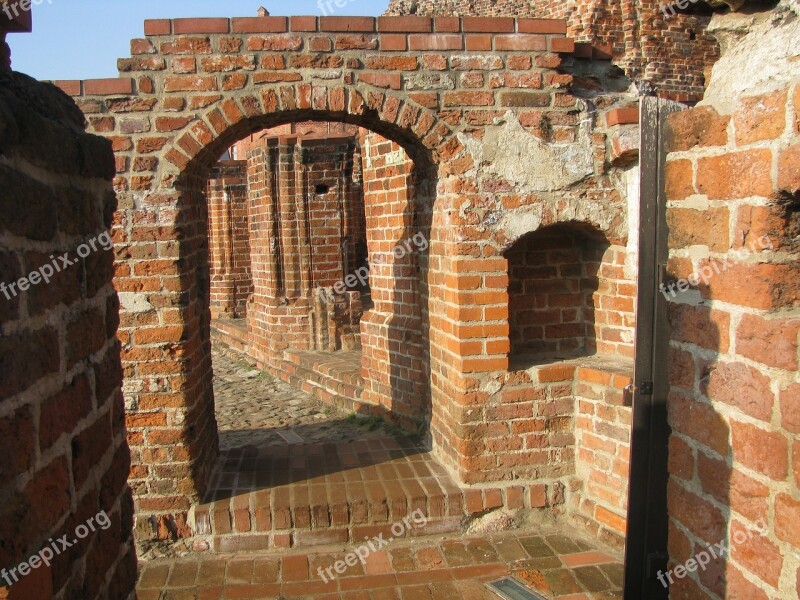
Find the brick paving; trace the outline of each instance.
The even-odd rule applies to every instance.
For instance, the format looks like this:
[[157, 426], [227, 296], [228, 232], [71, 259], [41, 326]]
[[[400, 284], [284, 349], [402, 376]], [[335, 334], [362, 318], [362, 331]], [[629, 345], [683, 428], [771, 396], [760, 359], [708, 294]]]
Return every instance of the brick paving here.
[[[392, 436], [381, 428], [372, 430], [351, 420], [346, 413], [265, 374], [217, 349], [214, 354], [215, 392], [222, 451], [211, 492], [196, 512], [199, 538], [207, 539], [213, 552], [141, 563], [138, 600], [185, 600], [255, 598], [282, 600], [296, 598], [363, 600], [462, 598], [477, 600], [498, 598], [484, 583], [511, 574], [547, 598], [598, 599], [621, 598], [622, 566], [614, 557], [596, 551], [589, 543], [561, 535], [555, 529], [539, 536], [522, 530], [461, 537], [468, 519], [505, 506], [530, 509], [536, 493], [521, 486], [504, 489], [461, 489], [431, 455], [409, 438]], [[364, 565], [357, 564], [327, 584], [319, 575], [363, 541], [378, 535], [392, 541], [389, 547], [371, 554]], [[425, 526], [394, 539], [390, 526], [417, 509], [428, 518]]]
[[[356, 542], [380, 532], [387, 534], [392, 524], [418, 510], [429, 520], [424, 535], [438, 535], [463, 531], [470, 518], [504, 507], [515, 509], [531, 509], [540, 495], [538, 490], [515, 486], [504, 488], [466, 489], [458, 486], [443, 467], [429, 453], [408, 439], [385, 438], [335, 444], [247, 447], [226, 451], [218, 468], [214, 485], [205, 502], [196, 508], [197, 531], [215, 551], [228, 552], [316, 546], [322, 544]], [[409, 535], [421, 535], [413, 530]]]
[[497, 596], [485, 588], [485, 583], [511, 574], [548, 599], [577, 600], [603, 600], [621, 597], [623, 565], [612, 556], [596, 551], [586, 542], [551, 531], [538, 533], [509, 532], [463, 538], [399, 540], [369, 555], [364, 565], [357, 563], [327, 584], [319, 575], [354, 550], [353, 546], [344, 545], [311, 552], [288, 551], [280, 554], [241, 555], [218, 555], [178, 561], [153, 561], [142, 565], [138, 589], [138, 600], [301, 599], [328, 600], [423, 600], [461, 598], [472, 600], [497, 600]]

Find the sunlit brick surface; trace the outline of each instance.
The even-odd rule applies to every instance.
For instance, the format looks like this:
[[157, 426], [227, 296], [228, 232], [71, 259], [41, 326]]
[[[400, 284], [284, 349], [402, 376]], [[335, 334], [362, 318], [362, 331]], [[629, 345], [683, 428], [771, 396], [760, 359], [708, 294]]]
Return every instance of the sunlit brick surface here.
[[621, 597], [622, 565], [615, 557], [594, 550], [591, 545], [554, 530], [535, 535], [511, 532], [433, 542], [426, 540], [411, 542], [399, 540], [367, 557], [365, 564], [356, 563], [335, 580], [325, 583], [319, 575], [352, 550], [352, 546], [333, 546], [310, 553], [287, 552], [281, 555], [225, 556], [198, 560], [148, 563], [143, 569], [138, 588], [138, 600], [158, 600], [164, 597], [197, 597], [211, 600], [245, 598], [313, 598], [317, 600], [423, 600], [468, 598], [475, 600], [493, 600], [498, 597], [485, 587], [484, 583], [512, 574], [545, 597], [566, 600], [609, 600]]

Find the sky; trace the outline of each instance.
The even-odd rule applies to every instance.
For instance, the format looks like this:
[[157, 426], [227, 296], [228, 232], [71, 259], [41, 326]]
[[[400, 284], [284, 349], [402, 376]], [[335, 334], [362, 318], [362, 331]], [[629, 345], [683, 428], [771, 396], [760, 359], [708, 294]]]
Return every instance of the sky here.
[[[273, 16], [284, 15], [322, 15], [323, 11], [318, 5], [318, 0], [55, 0], [34, 0], [33, 15], [33, 33], [9, 34], [7, 39], [12, 51], [12, 68], [41, 80], [78, 79], [117, 77], [116, 59], [130, 56], [130, 39], [143, 37], [143, 20], [152, 18], [256, 16], [259, 6], [265, 6]], [[340, 8], [334, 3], [332, 13], [323, 5], [328, 14], [340, 16], [351, 15], [377, 16], [385, 11], [390, 0], [339, 0]]]

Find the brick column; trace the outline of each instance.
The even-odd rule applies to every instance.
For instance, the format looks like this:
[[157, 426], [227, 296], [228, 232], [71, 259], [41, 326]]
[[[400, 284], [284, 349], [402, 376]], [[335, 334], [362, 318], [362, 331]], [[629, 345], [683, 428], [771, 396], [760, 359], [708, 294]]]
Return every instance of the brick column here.
[[211, 276], [210, 305], [212, 318], [242, 318], [246, 312], [246, 303], [252, 291], [252, 277], [250, 273], [250, 248], [247, 209], [247, 196], [246, 161], [226, 161], [217, 164], [209, 181], [206, 193], [209, 213], [209, 256]]

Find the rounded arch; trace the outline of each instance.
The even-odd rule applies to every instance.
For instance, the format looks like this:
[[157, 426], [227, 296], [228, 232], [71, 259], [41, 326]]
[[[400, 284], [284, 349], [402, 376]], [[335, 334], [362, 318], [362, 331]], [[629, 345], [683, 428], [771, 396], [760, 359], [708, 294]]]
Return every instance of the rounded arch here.
[[[231, 144], [251, 133], [295, 121], [336, 121], [359, 126], [379, 134], [399, 144], [407, 153], [419, 170], [427, 172], [448, 156], [452, 156], [460, 145], [452, 129], [431, 110], [386, 91], [351, 87], [329, 87], [300, 83], [295, 85], [253, 90], [228, 97], [223, 95], [207, 106], [199, 117], [175, 132], [164, 155], [170, 166], [162, 165], [162, 169], [179, 172], [173, 182], [179, 187], [185, 175], [198, 174], [208, 170]], [[170, 179], [169, 174], [164, 172], [161, 180]]]
[[510, 210], [498, 219], [494, 227], [494, 238], [500, 252], [505, 252], [526, 236], [550, 227], [561, 225], [578, 229], [591, 236], [603, 238], [613, 245], [627, 246], [630, 233], [626, 206], [621, 202], [606, 202], [595, 199], [569, 194], [556, 199], [535, 197], [516, 208]]
[[[233, 144], [253, 133], [292, 122], [329, 121], [352, 124], [375, 133], [402, 147], [413, 164], [413, 190], [409, 204], [390, 240], [387, 230], [380, 234], [397, 245], [421, 232], [430, 241], [439, 166], [461, 147], [452, 130], [430, 110], [382, 91], [367, 91], [346, 87], [330, 88], [300, 84], [222, 96], [203, 109], [195, 119], [173, 133], [162, 151], [154, 195], [169, 197], [176, 223], [179, 264], [178, 304], [185, 314], [184, 329], [187, 347], [184, 352], [183, 381], [191, 401], [185, 413], [184, 439], [190, 448], [192, 479], [200, 496], [204, 493], [219, 450], [211, 378], [211, 324], [209, 306], [210, 277], [208, 270], [208, 219], [205, 187], [209, 174], [221, 155]], [[372, 338], [379, 338], [385, 348], [420, 346], [413, 360], [420, 360], [419, 386], [405, 389], [365, 381], [365, 388], [371, 385], [369, 412], [387, 416], [408, 428], [428, 429], [431, 415], [429, 323], [427, 317], [430, 298], [427, 283], [428, 256], [421, 253], [416, 264], [384, 264], [384, 279], [407, 278], [412, 271], [418, 288], [412, 288], [418, 307], [396, 306], [364, 318]], [[362, 366], [362, 371], [377, 372], [382, 365], [389, 382], [409, 376], [408, 357], [388, 355], [381, 365]], [[267, 350], [259, 350], [259, 363], [275, 367]], [[419, 420], [412, 419], [410, 412], [393, 414], [394, 407], [402, 405], [416, 412]], [[305, 309], [303, 298], [292, 306], [298, 312]], [[413, 344], [407, 341], [410, 329], [416, 330]], [[406, 397], [415, 397], [422, 407], [410, 404]], [[373, 405], [373, 395], [387, 400]]]

